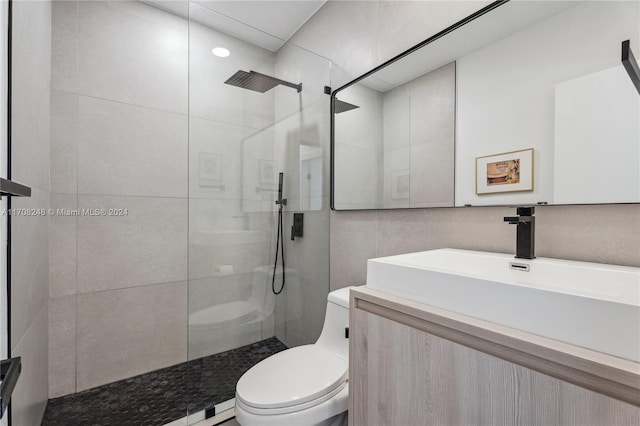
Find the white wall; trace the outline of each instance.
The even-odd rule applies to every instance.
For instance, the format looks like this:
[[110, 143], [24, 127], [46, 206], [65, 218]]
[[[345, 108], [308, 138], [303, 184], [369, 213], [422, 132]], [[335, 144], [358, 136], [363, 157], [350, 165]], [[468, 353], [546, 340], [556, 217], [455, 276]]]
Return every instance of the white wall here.
[[640, 198], [640, 97], [622, 64], [605, 70], [559, 84], [555, 88], [554, 189], [555, 203], [637, 202]]
[[[50, 154], [49, 148], [50, 132], [51, 1], [17, 1], [13, 3], [12, 126], [12, 179], [31, 187], [33, 192], [30, 198], [12, 198], [12, 208], [23, 209], [48, 209], [50, 205], [50, 187], [49, 176]], [[22, 373], [12, 398], [12, 420], [14, 425], [32, 425], [39, 424], [45, 409], [48, 395], [48, 325], [49, 257], [48, 234], [49, 216], [16, 216], [12, 218], [12, 233], [11, 356], [22, 356]]]
[[[514, 213], [511, 208], [473, 208], [419, 209], [391, 211], [331, 212], [331, 289], [351, 284], [364, 284], [366, 277], [366, 260], [373, 257], [446, 247], [505, 252], [513, 252], [515, 248], [515, 229], [503, 223], [502, 217]], [[341, 69], [341, 76], [331, 84], [335, 87], [361, 74], [485, 6], [487, 2], [441, 1], [328, 1], [295, 35], [290, 41], [333, 60], [335, 68]], [[627, 265], [640, 266], [640, 205], [604, 205], [600, 206], [550, 206], [537, 208], [537, 253], [541, 256]]]
[[[630, 38], [632, 46], [640, 46], [640, 31], [639, 26], [640, 2], [586, 2], [457, 60], [456, 180], [456, 206], [465, 204], [480, 205], [511, 204], [544, 202], [561, 203], [568, 200], [556, 200], [554, 193], [554, 148], [555, 86], [560, 83], [620, 64], [620, 42]], [[475, 161], [477, 157], [525, 149], [535, 147], [534, 162], [534, 192], [481, 195], [475, 195]]]

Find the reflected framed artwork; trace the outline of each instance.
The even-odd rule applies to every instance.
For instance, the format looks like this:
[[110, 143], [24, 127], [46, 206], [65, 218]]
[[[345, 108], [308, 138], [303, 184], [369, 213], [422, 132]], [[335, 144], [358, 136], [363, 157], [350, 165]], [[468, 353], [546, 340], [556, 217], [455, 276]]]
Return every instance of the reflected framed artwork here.
[[222, 156], [219, 154], [204, 152], [199, 152], [199, 165], [198, 170], [199, 186], [204, 187], [218, 187], [222, 181]]
[[275, 184], [276, 182], [276, 160], [259, 159], [259, 176], [260, 184], [264, 185]]
[[400, 200], [409, 199], [410, 193], [410, 169], [405, 169], [403, 170], [396, 170], [392, 171], [391, 176], [391, 200]]
[[491, 155], [476, 158], [476, 195], [512, 192], [533, 191], [534, 174], [533, 172], [534, 152], [533, 148]]

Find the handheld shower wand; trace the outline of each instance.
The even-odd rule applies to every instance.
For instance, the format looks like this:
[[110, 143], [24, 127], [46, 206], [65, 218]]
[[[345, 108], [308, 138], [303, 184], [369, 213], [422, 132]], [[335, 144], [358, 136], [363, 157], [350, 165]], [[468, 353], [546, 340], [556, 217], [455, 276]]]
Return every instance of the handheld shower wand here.
[[[275, 258], [272, 280], [272, 292], [276, 295], [280, 294], [283, 290], [285, 285], [285, 267], [284, 242], [283, 211], [283, 206], [287, 205], [287, 200], [283, 198], [283, 181], [284, 175], [281, 171], [279, 174], [278, 195], [278, 199], [274, 202], [279, 205], [278, 214], [278, 221], [277, 236]], [[282, 259], [282, 283], [280, 289], [276, 291], [275, 285], [275, 281], [278, 259], [278, 252], [280, 248]]]
[[276, 205], [280, 205], [280, 210], [282, 210], [282, 206], [287, 205], [287, 200], [282, 198], [283, 192], [283, 179], [284, 173], [280, 171], [279, 175], [278, 194], [278, 198], [276, 201]]

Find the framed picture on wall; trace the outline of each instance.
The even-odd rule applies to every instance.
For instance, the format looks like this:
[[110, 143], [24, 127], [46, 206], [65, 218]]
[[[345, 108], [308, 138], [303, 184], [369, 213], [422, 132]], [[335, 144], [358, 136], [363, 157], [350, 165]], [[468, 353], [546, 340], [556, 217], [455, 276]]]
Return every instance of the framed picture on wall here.
[[476, 158], [476, 195], [511, 192], [532, 191], [534, 178], [533, 168], [534, 154], [533, 148], [491, 155]]
[[402, 200], [409, 199], [410, 195], [410, 169], [404, 169], [402, 170], [395, 170], [391, 172], [391, 200]]

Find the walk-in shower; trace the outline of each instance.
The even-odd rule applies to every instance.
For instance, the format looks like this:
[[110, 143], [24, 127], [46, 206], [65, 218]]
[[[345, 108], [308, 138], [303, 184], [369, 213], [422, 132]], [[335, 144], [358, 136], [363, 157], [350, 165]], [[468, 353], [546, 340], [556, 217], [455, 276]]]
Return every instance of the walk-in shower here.
[[[331, 84], [329, 61], [224, 15], [215, 9], [218, 3], [147, 1], [70, 1], [52, 3], [52, 59], [52, 207], [64, 209], [122, 209], [128, 215], [108, 217], [53, 217], [51, 223], [53, 243], [50, 315], [50, 408], [44, 423], [53, 425], [66, 414], [76, 425], [125, 423], [117, 413], [134, 412], [160, 426], [188, 415], [191, 423], [233, 407], [236, 380], [253, 364], [282, 349], [315, 341], [320, 334], [329, 288], [328, 249], [328, 117], [330, 97], [322, 90]], [[284, 264], [274, 265], [279, 222], [282, 230], [291, 228], [294, 211], [305, 213], [305, 235], [293, 241], [280, 235]], [[287, 191], [287, 204], [276, 205], [280, 171]], [[227, 58], [211, 54], [217, 46], [229, 50]]]

